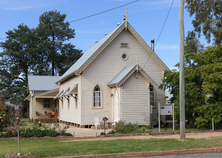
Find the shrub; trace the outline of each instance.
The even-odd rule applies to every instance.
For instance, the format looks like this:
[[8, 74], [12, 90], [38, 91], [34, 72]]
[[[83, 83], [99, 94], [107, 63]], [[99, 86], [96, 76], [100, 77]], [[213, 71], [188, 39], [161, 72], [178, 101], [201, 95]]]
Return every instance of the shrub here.
[[28, 130], [20, 132], [20, 136], [23, 138], [28, 138], [33, 136], [33, 132], [32, 129], [28, 129]]
[[0, 114], [0, 131], [3, 131], [4, 128], [10, 127], [14, 127], [14, 124], [9, 120], [15, 120], [15, 117], [14, 112], [10, 113], [8, 113], [5, 111], [1, 111]]
[[109, 134], [115, 134], [115, 131], [113, 130], [108, 133]]
[[59, 135], [59, 133], [57, 131], [53, 130], [44, 130], [45, 134], [45, 136], [55, 137]]
[[33, 130], [33, 136], [36, 137], [44, 137], [45, 136], [45, 132], [42, 130], [36, 129], [38, 130]]
[[124, 129], [124, 122], [123, 121], [119, 121], [118, 123], [117, 121], [114, 128], [117, 133], [123, 133]]
[[105, 133], [103, 132], [101, 132], [100, 135], [105, 135]]
[[0, 137], [5, 138], [16, 137], [17, 135], [17, 133], [15, 129], [11, 129], [13, 130], [4, 131], [6, 132], [1, 132]]
[[147, 129], [152, 129], [152, 126], [148, 126]]
[[74, 136], [70, 133], [62, 133], [64, 134], [60, 134], [63, 136]]
[[133, 124], [129, 122], [128, 124], [124, 124], [124, 122], [123, 121], [119, 121], [114, 128], [117, 133], [128, 133], [137, 132], [138, 130], [138, 125], [137, 124]]
[[146, 128], [144, 125], [142, 128], [141, 126], [141, 131], [144, 132], [145, 132]]

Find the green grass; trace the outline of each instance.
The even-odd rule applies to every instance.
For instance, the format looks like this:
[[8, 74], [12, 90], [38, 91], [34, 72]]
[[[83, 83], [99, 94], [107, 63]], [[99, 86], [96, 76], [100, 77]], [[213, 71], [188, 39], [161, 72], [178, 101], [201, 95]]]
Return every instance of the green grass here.
[[[22, 153], [29, 153], [33, 154], [38, 157], [67, 156], [77, 155], [94, 154], [98, 154], [119, 153], [128, 152], [151, 151], [176, 150], [195, 148], [207, 148], [215, 146], [222, 146], [222, 137], [218, 137], [215, 139], [191, 139], [187, 141], [182, 142], [178, 140], [172, 139], [155, 139], [139, 140], [133, 139], [101, 141], [69, 142], [60, 142], [68, 139], [24, 139], [20, 140], [21, 150]], [[17, 140], [0, 140], [0, 157], [4, 157], [5, 154], [18, 152]]]

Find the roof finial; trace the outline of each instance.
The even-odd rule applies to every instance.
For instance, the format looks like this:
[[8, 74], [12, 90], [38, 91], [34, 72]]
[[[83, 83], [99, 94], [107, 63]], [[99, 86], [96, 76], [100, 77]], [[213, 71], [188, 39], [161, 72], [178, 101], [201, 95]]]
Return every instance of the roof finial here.
[[126, 6], [125, 16], [124, 14], [125, 26], [126, 31], [127, 29], [127, 22], [128, 24], [127, 19], [127, 8]]
[[136, 57], [136, 68], [138, 74], [138, 57]]

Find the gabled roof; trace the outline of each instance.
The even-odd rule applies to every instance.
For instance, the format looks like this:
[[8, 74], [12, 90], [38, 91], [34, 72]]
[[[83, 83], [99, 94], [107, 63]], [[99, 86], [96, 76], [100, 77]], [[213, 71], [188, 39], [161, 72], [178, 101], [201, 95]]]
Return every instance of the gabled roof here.
[[67, 70], [58, 80], [57, 83], [76, 73], [92, 56], [95, 56], [96, 51], [98, 51], [105, 42], [120, 28], [124, 28], [124, 23], [118, 26], [112, 31], [99, 41], [86, 52]]
[[152, 57], [166, 70], [170, 70], [169, 69], [163, 62], [156, 54], [156, 53], [152, 51], [152, 50], [148, 45], [134, 29], [126, 20], [125, 22], [118, 26], [112, 31], [97, 43], [81, 56], [81, 58], [72, 65], [56, 82], [57, 84], [74, 75], [78, 75], [82, 73], [87, 66], [106, 48], [124, 29], [128, 29], [133, 35], [141, 44], [147, 51], [151, 53]]
[[129, 67], [125, 67], [125, 68], [121, 70], [121, 72], [116, 75], [108, 84], [109, 87], [117, 87], [115, 86], [119, 87], [122, 86], [129, 77], [131, 77], [132, 74], [136, 71], [140, 72], [147, 80], [155, 86], [159, 86], [158, 85], [138, 64], [136, 64], [134, 65]]
[[55, 82], [61, 77], [59, 76], [42, 76], [32, 75], [34, 76], [29, 75], [28, 78], [28, 90], [31, 91], [48, 91], [59, 88], [59, 87], [55, 85]]

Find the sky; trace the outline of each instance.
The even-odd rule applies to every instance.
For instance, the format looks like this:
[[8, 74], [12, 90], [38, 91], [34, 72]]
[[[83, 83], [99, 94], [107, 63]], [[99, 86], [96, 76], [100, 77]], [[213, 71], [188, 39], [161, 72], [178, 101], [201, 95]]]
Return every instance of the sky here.
[[[114, 29], [118, 23], [122, 23], [126, 8], [127, 6], [127, 13], [128, 21], [146, 42], [149, 46], [151, 39], [155, 39], [155, 52], [170, 69], [176, 68], [173, 66], [179, 62], [179, 0], [174, 0], [173, 6], [167, 20], [158, 42], [157, 41], [170, 7], [173, 0], [140, 0], [136, 2], [102, 14], [74, 22], [70, 22], [70, 28], [75, 29], [75, 38], [69, 41], [79, 49], [83, 50], [83, 54], [85, 52], [94, 45], [96, 40], [100, 40], [104, 37], [105, 33], [108, 33]], [[37, 27], [39, 22], [39, 16], [45, 12], [58, 10], [62, 14], [67, 14], [65, 21], [71, 21], [104, 11], [129, 3], [136, 0], [30, 0], [0, 0], [0, 41], [3, 43], [6, 37], [5, 31], [12, 30], [22, 23], [32, 28]], [[185, 8], [184, 13], [184, 19], [185, 37], [187, 32], [193, 29], [192, 24], [191, 25], [192, 20]], [[0, 51], [2, 51], [1, 47]]]

